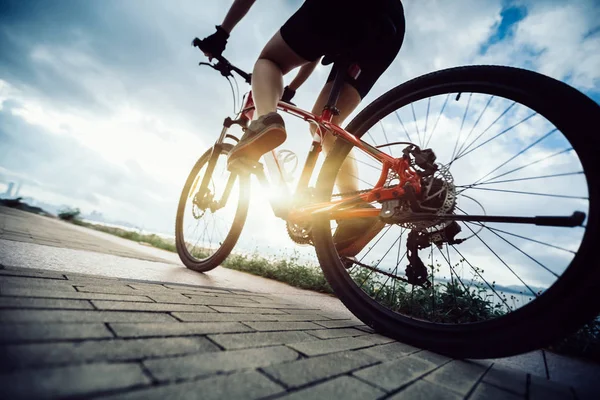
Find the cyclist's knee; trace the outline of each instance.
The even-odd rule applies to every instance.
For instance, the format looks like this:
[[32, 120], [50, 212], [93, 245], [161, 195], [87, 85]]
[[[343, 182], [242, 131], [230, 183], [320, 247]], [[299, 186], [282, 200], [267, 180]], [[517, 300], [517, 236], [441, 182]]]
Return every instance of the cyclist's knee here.
[[277, 65], [284, 75], [291, 70], [308, 62], [293, 51], [282, 38], [281, 34], [278, 31], [265, 46], [259, 56], [259, 60], [268, 60]]

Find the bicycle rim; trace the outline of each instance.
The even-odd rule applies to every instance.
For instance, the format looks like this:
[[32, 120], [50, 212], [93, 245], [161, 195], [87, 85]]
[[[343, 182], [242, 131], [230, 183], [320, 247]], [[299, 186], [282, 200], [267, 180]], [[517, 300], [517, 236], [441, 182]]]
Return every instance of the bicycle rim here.
[[[183, 263], [189, 268], [202, 272], [215, 268], [227, 257], [237, 242], [247, 215], [249, 200], [249, 180], [247, 176], [238, 176], [233, 183], [229, 182], [231, 175], [226, 166], [227, 153], [232, 146], [227, 144], [223, 144], [210, 179], [206, 193], [199, 193], [201, 183], [209, 165], [212, 149], [208, 150], [198, 161], [190, 173], [180, 198], [176, 222], [176, 240], [177, 250]], [[221, 206], [215, 206], [223, 197], [229, 183], [230, 191], [225, 204]]]
[[[557, 81], [528, 71], [501, 67], [467, 67], [443, 71], [418, 78], [387, 93], [362, 112], [347, 129], [374, 145], [402, 141], [433, 149], [437, 157], [438, 171], [423, 187], [428, 187], [428, 200], [421, 203], [436, 212], [472, 215], [569, 215], [574, 211], [582, 211], [587, 215], [586, 228], [563, 228], [516, 224], [457, 222], [462, 231], [453, 239], [467, 239], [461, 244], [433, 244], [417, 252], [427, 269], [431, 290], [407, 283], [407, 235], [412, 231], [426, 233], [443, 232], [448, 225], [435, 220], [386, 226], [357, 256], [358, 263], [346, 270], [335, 249], [332, 238], [336, 222], [318, 222], [316, 232], [317, 252], [326, 276], [344, 303], [365, 322], [397, 338], [453, 355], [487, 357], [515, 354], [549, 342], [571, 330], [598, 312], [598, 301], [580, 292], [595, 290], [598, 284], [584, 281], [597, 278], [598, 273], [586, 267], [586, 262], [598, 262], [591, 245], [597, 236], [597, 162], [591, 148], [597, 138], [581, 134], [598, 116], [598, 106], [578, 92]], [[340, 144], [326, 162], [317, 185], [323, 199], [330, 198], [337, 171], [350, 146]], [[369, 189], [377, 181], [381, 167], [372, 157], [353, 151], [359, 170], [360, 189]], [[407, 144], [386, 147], [388, 154], [398, 158]], [[569, 114], [577, 111], [580, 121], [569, 121]], [[391, 176], [386, 184], [391, 186], [398, 180]], [[543, 327], [552, 322], [561, 326]]]

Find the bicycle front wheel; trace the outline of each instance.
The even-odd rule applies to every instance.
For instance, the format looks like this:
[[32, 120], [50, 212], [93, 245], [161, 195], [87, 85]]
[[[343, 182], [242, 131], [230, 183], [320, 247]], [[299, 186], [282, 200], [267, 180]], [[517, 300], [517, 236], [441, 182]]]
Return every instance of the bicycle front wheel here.
[[[394, 157], [401, 157], [408, 142], [434, 151], [438, 168], [434, 175], [420, 178], [423, 190], [418, 202], [428, 213], [462, 216], [568, 216], [581, 211], [587, 216], [580, 227], [563, 227], [516, 223], [434, 220], [387, 224], [353, 260], [341, 258], [334, 245], [335, 221], [315, 220], [313, 230], [317, 254], [326, 278], [342, 302], [367, 325], [398, 340], [457, 357], [483, 358], [507, 356], [543, 347], [575, 330], [599, 313], [600, 268], [597, 248], [600, 183], [599, 133], [600, 107], [586, 96], [563, 83], [531, 71], [499, 66], [471, 66], [444, 70], [417, 78], [389, 91], [363, 110], [346, 129], [372, 145], [388, 144], [381, 148]], [[330, 201], [340, 166], [352, 146], [340, 140], [325, 162], [316, 185], [321, 201]], [[355, 149], [361, 190], [373, 188], [381, 173], [381, 163]], [[409, 279], [408, 257], [409, 234], [420, 239], [418, 254], [427, 271], [427, 284]], [[398, 183], [398, 176], [390, 173], [385, 186], [392, 187]], [[410, 205], [398, 202], [395, 209], [410, 215]], [[381, 209], [384, 204], [372, 203]]]
[[[233, 174], [227, 170], [227, 155], [233, 146], [229, 144], [221, 144], [215, 151], [211, 148], [202, 155], [192, 169], [187, 179], [179, 201], [176, 219], [176, 246], [179, 257], [187, 268], [200, 272], [205, 272], [215, 268], [226, 259], [235, 245], [240, 235], [248, 212], [250, 184], [249, 175], [241, 175]], [[203, 179], [207, 180], [208, 186], [201, 191]]]

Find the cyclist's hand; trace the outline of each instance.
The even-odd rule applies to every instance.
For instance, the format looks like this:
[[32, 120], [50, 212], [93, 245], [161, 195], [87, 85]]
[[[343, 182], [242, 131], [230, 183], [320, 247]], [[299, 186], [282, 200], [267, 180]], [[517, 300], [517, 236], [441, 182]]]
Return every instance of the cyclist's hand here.
[[227, 40], [229, 37], [229, 33], [224, 30], [221, 26], [216, 26], [216, 32], [213, 34], [205, 38], [202, 42], [202, 49], [207, 57], [212, 61], [212, 57], [222, 56], [221, 55], [224, 50], [226, 46]]
[[292, 89], [287, 86], [284, 89], [284, 91], [281, 100], [285, 102], [290, 104], [295, 105], [295, 104], [291, 102], [291, 100], [294, 96], [295, 94], [295, 90]]

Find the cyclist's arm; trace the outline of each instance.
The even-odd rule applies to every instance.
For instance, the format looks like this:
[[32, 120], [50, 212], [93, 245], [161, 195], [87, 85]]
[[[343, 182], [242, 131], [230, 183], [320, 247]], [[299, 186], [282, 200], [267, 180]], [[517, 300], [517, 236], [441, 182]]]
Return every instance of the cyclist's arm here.
[[254, 4], [255, 0], [234, 0], [234, 1], [223, 21], [221, 26], [227, 33], [231, 33], [231, 31], [236, 25], [246, 14], [253, 4]]
[[291, 89], [295, 91], [305, 82], [312, 73], [321, 59], [318, 59], [314, 61], [306, 64], [301, 67], [300, 68], [297, 74], [292, 81], [288, 86]]

